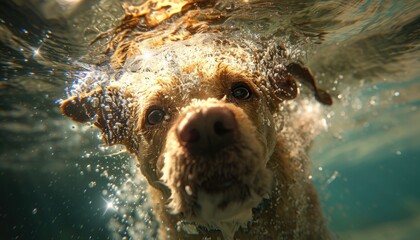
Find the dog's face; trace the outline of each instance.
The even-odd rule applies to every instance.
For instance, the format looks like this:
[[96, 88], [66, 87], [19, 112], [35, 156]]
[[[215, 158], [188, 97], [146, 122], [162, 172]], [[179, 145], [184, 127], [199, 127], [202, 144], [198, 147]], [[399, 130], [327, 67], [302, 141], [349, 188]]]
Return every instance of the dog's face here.
[[[136, 136], [142, 136], [143, 140], [138, 154], [140, 161], [146, 161], [149, 165], [147, 170], [157, 174], [152, 176], [155, 181], [159, 180], [171, 190], [171, 201], [169, 205], [173, 213], [182, 213], [187, 217], [191, 217], [195, 219], [226, 220], [234, 218], [245, 209], [249, 212], [261, 199], [270, 190], [271, 174], [265, 167], [274, 147], [275, 139], [273, 119], [266, 106], [262, 105], [262, 99], [254, 83], [243, 77], [226, 75], [222, 74], [209, 81], [204, 79], [197, 89], [192, 89], [190, 93], [186, 93], [181, 90], [170, 91], [169, 96], [184, 96], [180, 98], [176, 97], [172, 99], [148, 99], [144, 101], [144, 108], [138, 110], [140, 117]], [[164, 87], [151, 95], [165, 95], [170, 90]], [[175, 84], [181, 84], [175, 80]]]
[[227, 44], [202, 36], [197, 42], [187, 41], [142, 51], [138, 56], [128, 61], [125, 68], [117, 79], [104, 88], [82, 93], [63, 102], [62, 107], [63, 112], [77, 121], [83, 122], [96, 117], [95, 125], [104, 131], [104, 141], [109, 144], [124, 144], [138, 158], [142, 172], [147, 178], [150, 184], [168, 194], [170, 211], [175, 214], [182, 214], [185, 218], [204, 224], [216, 225], [220, 222], [234, 221], [245, 224], [252, 216], [252, 211], [271, 190], [272, 174], [266, 166], [272, 155], [276, 144], [276, 132], [273, 114], [279, 101], [296, 96], [296, 85], [289, 75], [270, 77], [273, 86], [284, 86], [276, 91], [266, 91], [266, 76], [262, 75], [252, 51], [234, 44]]
[[[160, 182], [170, 190], [170, 201], [169, 206], [172, 213], [181, 213], [187, 218], [203, 222], [212, 222], [233, 220], [248, 221], [251, 216], [251, 209], [257, 205], [265, 195], [269, 193], [272, 179], [270, 171], [266, 169], [266, 164], [272, 154], [276, 142], [275, 125], [266, 98], [259, 88], [258, 81], [252, 73], [253, 62], [249, 54], [238, 48], [230, 49], [231, 56], [211, 44], [189, 45], [184, 44], [148, 52], [150, 61], [139, 65], [137, 69], [149, 69], [124, 74], [121, 78], [125, 86], [132, 86], [131, 94], [139, 100], [134, 111], [137, 115], [135, 133], [140, 144], [137, 153], [143, 169], [152, 184]], [[170, 65], [164, 71], [162, 63]], [[167, 59], [175, 61], [170, 64]]]

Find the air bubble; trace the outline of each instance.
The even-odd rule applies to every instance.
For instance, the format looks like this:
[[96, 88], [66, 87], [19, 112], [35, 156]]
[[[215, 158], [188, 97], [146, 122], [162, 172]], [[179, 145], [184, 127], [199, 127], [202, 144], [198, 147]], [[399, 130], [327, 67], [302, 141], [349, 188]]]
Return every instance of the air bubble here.
[[339, 175], [339, 172], [338, 171], [334, 171], [334, 172], [331, 176], [327, 181], [326, 184], [328, 185], [332, 183]]
[[106, 169], [105, 171], [104, 171], [99, 175], [102, 177], [108, 177], [108, 173]]
[[99, 99], [95, 97], [96, 98], [92, 98], [91, 101], [93, 107], [95, 108], [99, 106]]
[[191, 196], [193, 193], [191, 188], [188, 184], [186, 187], [185, 185], [185, 190], [188, 195]]

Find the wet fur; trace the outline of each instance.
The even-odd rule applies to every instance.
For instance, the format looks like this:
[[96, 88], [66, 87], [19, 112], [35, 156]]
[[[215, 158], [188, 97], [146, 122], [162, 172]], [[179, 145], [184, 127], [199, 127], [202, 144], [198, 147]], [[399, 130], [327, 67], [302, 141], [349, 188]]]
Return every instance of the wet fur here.
[[[153, 21], [149, 28], [140, 39], [125, 39], [120, 33], [129, 28], [132, 24], [126, 9], [125, 23], [116, 28], [111, 43], [114, 65], [121, 64], [120, 74], [115, 80], [86, 87], [62, 102], [61, 109], [65, 115], [79, 122], [92, 121], [103, 133], [104, 141], [109, 145], [122, 144], [138, 158], [140, 168], [150, 184], [151, 197], [155, 205], [154, 210], [161, 224], [159, 238], [164, 239], [197, 239], [223, 237], [228, 239], [326, 239], [329, 235], [325, 227], [317, 195], [310, 179], [306, 151], [312, 139], [300, 119], [293, 119], [294, 124], [287, 124], [288, 128], [281, 132], [275, 127], [282, 102], [295, 98], [298, 92], [294, 77], [300, 78], [314, 89], [316, 98], [325, 104], [331, 104], [329, 94], [317, 88], [309, 70], [297, 63], [289, 62], [285, 49], [281, 44], [267, 43], [263, 49], [258, 45], [243, 39], [224, 39], [224, 35], [211, 30], [198, 33], [191, 29], [188, 35], [169, 40], [158, 37], [164, 27], [156, 29], [160, 22]], [[215, 155], [192, 156], [187, 153], [176, 137], [175, 129], [190, 112], [198, 111], [216, 106], [231, 110], [240, 127], [232, 146]], [[215, 176], [227, 176], [235, 179], [235, 187], [225, 192], [211, 193], [202, 189], [203, 184], [217, 182]], [[156, 127], [146, 123], [147, 113], [150, 107], [163, 107], [167, 118]], [[238, 82], [247, 84], [252, 91], [252, 99], [241, 101], [232, 97], [231, 88]], [[174, 24], [179, 24], [185, 16], [189, 16], [188, 21], [193, 21], [194, 11], [210, 11], [202, 1], [197, 1], [196, 10], [186, 1], [173, 1], [185, 4], [184, 13]], [[194, 234], [187, 233], [182, 229], [191, 225]], [[149, 8], [140, 8], [147, 17], [150, 13]], [[209, 26], [211, 19], [207, 19], [201, 26]], [[210, 208], [220, 209], [214, 215]], [[146, 52], [153, 58], [146, 61]], [[160, 66], [165, 62], [169, 62], [170, 66]], [[116, 40], [122, 41], [116, 47]], [[225, 17], [223, 11], [220, 16]]]

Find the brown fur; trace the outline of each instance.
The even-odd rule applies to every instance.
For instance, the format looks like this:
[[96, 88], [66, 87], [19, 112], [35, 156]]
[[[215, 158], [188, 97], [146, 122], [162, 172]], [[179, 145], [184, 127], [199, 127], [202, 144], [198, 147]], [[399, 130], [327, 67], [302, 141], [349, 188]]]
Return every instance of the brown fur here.
[[[61, 108], [64, 114], [79, 122], [94, 120], [96, 126], [103, 131], [104, 141], [109, 145], [122, 144], [138, 158], [141, 170], [151, 186], [150, 191], [161, 226], [160, 239], [215, 239], [219, 237], [241, 239], [325, 239], [329, 236], [324, 224], [316, 192], [310, 180], [306, 152], [311, 140], [305, 128], [299, 125], [299, 120], [280, 133], [276, 126], [280, 112], [279, 103], [295, 98], [298, 92], [294, 77], [300, 78], [314, 90], [317, 99], [326, 104], [332, 103], [329, 95], [316, 87], [315, 82], [309, 70], [297, 63], [289, 62], [284, 46], [270, 42], [257, 44], [242, 38], [226, 38], [217, 23], [228, 17], [232, 9], [217, 5], [212, 1], [178, 1], [148, 1], [140, 7], [125, 7], [127, 13], [119, 27], [104, 34], [112, 36], [108, 50], [112, 52], [111, 62], [120, 74], [114, 79], [78, 88], [75, 94], [62, 102]], [[233, 143], [219, 153], [194, 156], [182, 145], [177, 134], [180, 125], [190, 121], [188, 116], [196, 112], [203, 112], [213, 108], [227, 109], [232, 114], [239, 127], [234, 134]], [[220, 201], [217, 207], [222, 215], [248, 199], [249, 203], [239, 216], [234, 212], [225, 219], [208, 220], [204, 207], [208, 197], [212, 203]], [[211, 182], [221, 183], [217, 180], [220, 175], [235, 179], [235, 187], [210, 193], [202, 187]], [[252, 93], [250, 99], [236, 99], [232, 94], [232, 90], [238, 83], [247, 85]], [[148, 123], [147, 114], [155, 108], [162, 109], [166, 118], [154, 126]], [[188, 225], [198, 231], [198, 235], [187, 233], [181, 229]], [[142, 31], [133, 30], [139, 25], [144, 26]]]

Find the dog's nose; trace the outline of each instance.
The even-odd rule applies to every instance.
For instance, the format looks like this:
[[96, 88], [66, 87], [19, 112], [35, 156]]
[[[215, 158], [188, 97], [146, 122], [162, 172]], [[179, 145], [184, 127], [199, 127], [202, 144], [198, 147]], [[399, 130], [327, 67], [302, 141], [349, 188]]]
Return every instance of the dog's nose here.
[[187, 113], [185, 117], [181, 121], [176, 130], [179, 141], [192, 153], [215, 153], [232, 142], [234, 133], [237, 128], [237, 122], [233, 113], [231, 110], [221, 107], [210, 107], [212, 108], [201, 109], [197, 111]]

